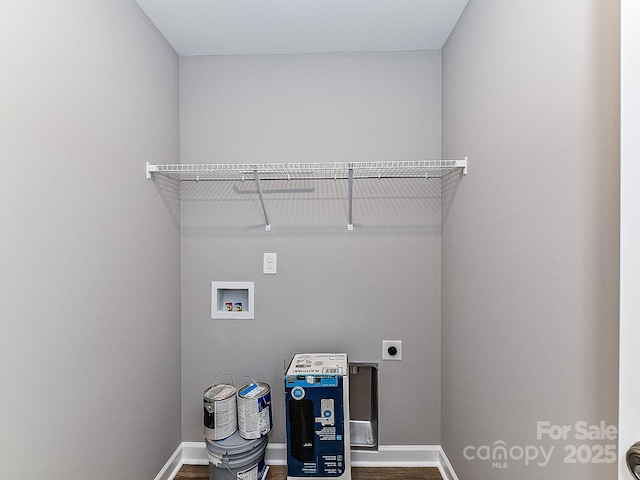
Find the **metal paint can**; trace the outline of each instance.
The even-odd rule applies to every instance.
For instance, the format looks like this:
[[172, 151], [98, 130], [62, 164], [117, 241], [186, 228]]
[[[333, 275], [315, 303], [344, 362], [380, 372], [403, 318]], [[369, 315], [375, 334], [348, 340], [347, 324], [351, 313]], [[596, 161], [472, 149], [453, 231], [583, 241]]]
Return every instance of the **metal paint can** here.
[[237, 397], [238, 415], [238, 424], [240, 436], [245, 439], [256, 439], [269, 433], [272, 427], [271, 394], [271, 390], [268, 384], [261, 382], [253, 382], [238, 389]]
[[237, 429], [237, 403], [236, 396], [237, 390], [233, 385], [225, 384], [216, 384], [206, 389], [203, 394], [204, 419], [203, 432], [205, 437], [212, 440], [220, 440], [231, 436]]

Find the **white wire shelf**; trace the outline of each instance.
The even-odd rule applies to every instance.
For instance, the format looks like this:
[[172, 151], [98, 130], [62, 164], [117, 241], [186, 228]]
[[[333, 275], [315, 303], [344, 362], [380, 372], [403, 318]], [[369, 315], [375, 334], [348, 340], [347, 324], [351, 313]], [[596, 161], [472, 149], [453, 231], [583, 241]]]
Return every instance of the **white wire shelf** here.
[[339, 162], [317, 163], [279, 163], [257, 164], [171, 164], [157, 165], [147, 164], [147, 179], [153, 174], [163, 174], [184, 181], [230, 181], [254, 179], [256, 172], [262, 180], [321, 179], [348, 179], [350, 170], [354, 178], [439, 178], [450, 173], [454, 170], [462, 169], [466, 175], [467, 160], [457, 160], [397, 161], [375, 162]]
[[147, 180], [156, 175], [161, 175], [180, 181], [238, 181], [253, 180], [256, 184], [259, 198], [262, 205], [267, 231], [271, 230], [261, 184], [262, 181], [277, 180], [334, 180], [344, 179], [348, 180], [349, 200], [348, 229], [353, 231], [352, 212], [354, 179], [416, 178], [441, 179], [442, 196], [449, 192], [442, 215], [443, 226], [461, 178], [467, 174], [467, 158], [456, 160], [393, 161], [371, 162], [285, 163], [239, 164], [166, 164], [154, 165], [147, 162], [146, 169]]

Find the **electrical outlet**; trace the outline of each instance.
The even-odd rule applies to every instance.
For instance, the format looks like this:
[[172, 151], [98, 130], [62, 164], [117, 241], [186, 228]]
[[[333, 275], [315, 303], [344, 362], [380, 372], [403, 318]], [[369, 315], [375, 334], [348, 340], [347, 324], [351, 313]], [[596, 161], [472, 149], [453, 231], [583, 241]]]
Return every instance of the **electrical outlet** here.
[[277, 253], [264, 253], [263, 262], [263, 274], [268, 274], [275, 275], [277, 271]]
[[382, 360], [387, 360], [398, 361], [402, 360], [402, 340], [382, 340]]

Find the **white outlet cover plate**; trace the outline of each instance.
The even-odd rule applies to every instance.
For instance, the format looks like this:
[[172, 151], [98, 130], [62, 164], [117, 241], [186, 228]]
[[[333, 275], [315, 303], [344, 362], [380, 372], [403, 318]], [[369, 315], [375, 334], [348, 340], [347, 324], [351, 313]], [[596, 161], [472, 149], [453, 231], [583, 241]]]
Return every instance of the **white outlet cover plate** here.
[[277, 253], [264, 253], [263, 260], [263, 274], [274, 275], [277, 273]]

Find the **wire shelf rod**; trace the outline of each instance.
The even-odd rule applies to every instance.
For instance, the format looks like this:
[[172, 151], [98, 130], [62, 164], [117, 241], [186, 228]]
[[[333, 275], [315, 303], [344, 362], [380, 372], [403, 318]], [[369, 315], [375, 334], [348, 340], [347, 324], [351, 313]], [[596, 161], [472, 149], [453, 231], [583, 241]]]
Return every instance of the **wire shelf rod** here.
[[268, 218], [267, 211], [265, 205], [264, 197], [259, 174], [257, 170], [254, 173], [254, 177], [259, 197], [262, 206], [263, 212], [265, 218], [266, 230], [267, 232], [271, 231], [271, 226]]

